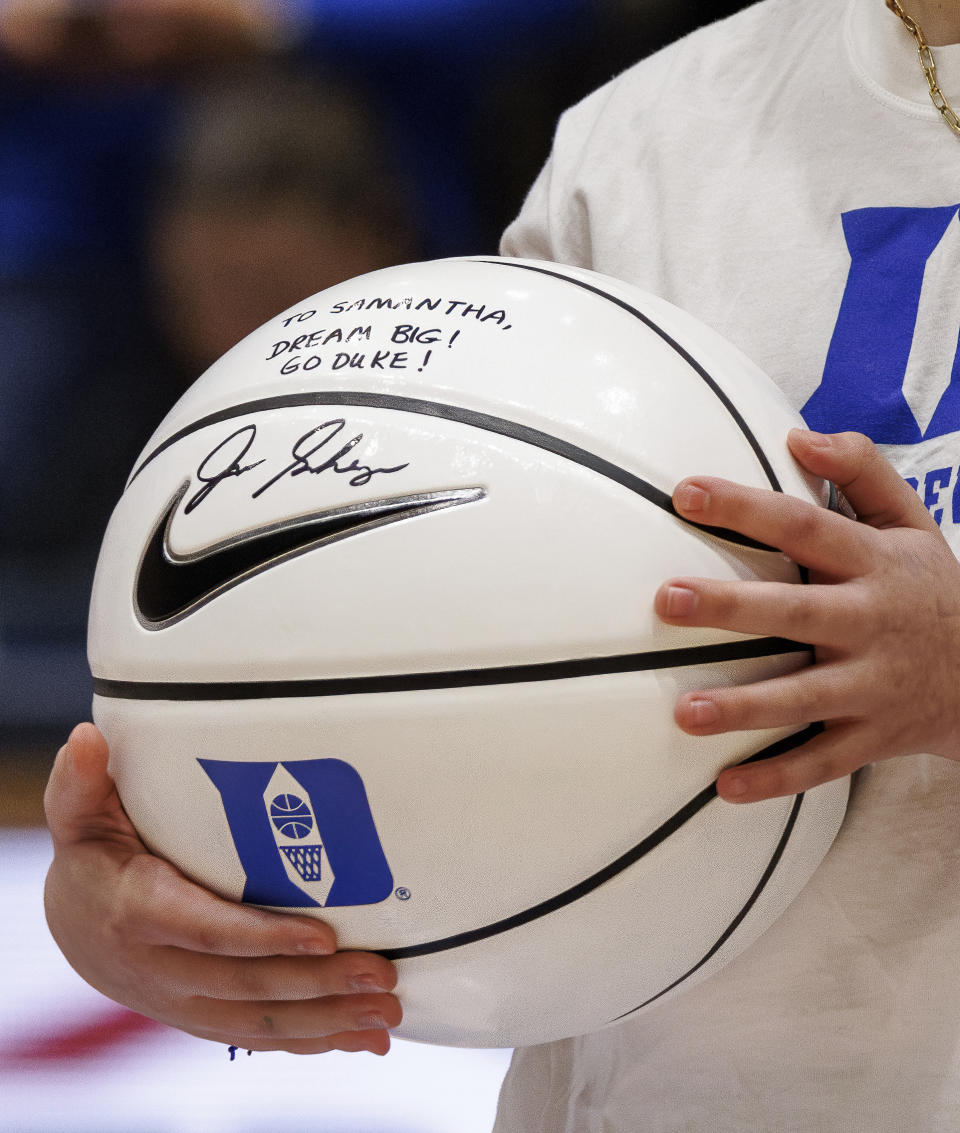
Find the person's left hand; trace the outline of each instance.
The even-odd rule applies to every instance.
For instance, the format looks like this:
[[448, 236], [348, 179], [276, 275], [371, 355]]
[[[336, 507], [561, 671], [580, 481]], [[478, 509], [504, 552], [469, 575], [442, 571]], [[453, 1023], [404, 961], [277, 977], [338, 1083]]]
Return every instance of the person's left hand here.
[[826, 730], [790, 753], [723, 771], [716, 782], [719, 794], [730, 802], [747, 802], [796, 793], [851, 773], [870, 762], [923, 751], [960, 761], [960, 566], [921, 499], [866, 438], [853, 432], [828, 436], [797, 429], [790, 432], [789, 447], [800, 464], [816, 475], [834, 482], [849, 500], [857, 521], [782, 493], [753, 489], [711, 477], [691, 477], [676, 487], [673, 503], [682, 516], [700, 523], [732, 529], [781, 550], [811, 572], [809, 585], [677, 578], [664, 583], [655, 597], [655, 611], [667, 624], [723, 628], [744, 633], [784, 637], [814, 646], [816, 663], [790, 675], [741, 686], [687, 693], [676, 703], [675, 720], [684, 731], [695, 736], [823, 722]]

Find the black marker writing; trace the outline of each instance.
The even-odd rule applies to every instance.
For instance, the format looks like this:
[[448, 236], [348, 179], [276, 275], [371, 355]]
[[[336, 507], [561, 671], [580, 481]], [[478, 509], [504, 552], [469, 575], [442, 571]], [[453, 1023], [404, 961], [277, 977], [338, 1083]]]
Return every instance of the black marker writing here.
[[256, 438], [257, 429], [255, 424], [249, 424], [238, 429], [219, 444], [208, 454], [197, 468], [196, 477], [203, 485], [185, 504], [183, 513], [188, 514], [206, 499], [216, 486], [227, 479], [238, 477], [263, 463], [264, 459], [245, 465], [240, 463], [249, 451]]
[[[254, 492], [251, 498], [256, 498], [286, 476], [295, 477], [306, 473], [317, 475], [330, 471], [350, 477], [347, 482], [352, 488], [366, 485], [375, 475], [396, 473], [407, 467], [408, 462], [397, 466], [377, 468], [361, 464], [355, 458], [348, 464], [340, 463], [363, 438], [362, 433], [356, 435], [335, 451], [327, 447], [346, 427], [345, 419], [339, 418], [324, 423], [309, 430], [296, 441], [291, 450], [294, 460]], [[317, 455], [322, 449], [326, 450], [317, 461]]]

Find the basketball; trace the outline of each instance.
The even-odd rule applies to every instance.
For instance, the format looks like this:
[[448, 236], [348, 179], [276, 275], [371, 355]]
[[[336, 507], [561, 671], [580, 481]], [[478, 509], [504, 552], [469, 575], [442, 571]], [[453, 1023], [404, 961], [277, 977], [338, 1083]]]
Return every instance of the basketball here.
[[718, 799], [714, 784], [721, 769], [800, 746], [818, 726], [689, 738], [673, 722], [674, 703], [684, 691], [763, 680], [812, 663], [810, 647], [786, 640], [663, 625], [653, 612], [654, 591], [672, 575], [804, 583], [803, 571], [777, 550], [679, 519], [670, 502], [675, 483], [691, 473], [719, 476], [828, 506], [829, 488], [801, 471], [787, 450], [786, 433], [801, 422], [772, 382], [723, 338], [661, 299], [590, 271], [490, 256], [392, 267], [336, 285], [275, 317], [219, 359], [171, 409], [137, 460], [105, 534], [93, 589], [88, 636], [96, 721], [111, 746], [111, 769], [127, 812], [148, 846], [202, 885], [237, 901], [323, 919], [335, 928], [341, 948], [377, 951], [398, 963], [403, 1037], [458, 1046], [522, 1046], [598, 1030], [656, 1009], [739, 957], [792, 903], [829, 849], [845, 813], [849, 781], [832, 782], [798, 796], [739, 806]]

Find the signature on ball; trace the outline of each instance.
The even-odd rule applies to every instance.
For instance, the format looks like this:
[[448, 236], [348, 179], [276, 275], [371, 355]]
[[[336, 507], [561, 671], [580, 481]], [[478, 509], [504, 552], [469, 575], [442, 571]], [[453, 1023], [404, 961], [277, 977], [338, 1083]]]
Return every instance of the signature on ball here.
[[[348, 455], [365, 438], [362, 432], [345, 441], [339, 436], [348, 427], [344, 418], [334, 418], [310, 429], [299, 437], [290, 448], [291, 461], [252, 491], [251, 498], [257, 498], [282, 480], [307, 474], [316, 475], [330, 472], [348, 477], [347, 484], [353, 487], [364, 487], [377, 475], [396, 473], [410, 466], [408, 462], [389, 467], [375, 467], [361, 463]], [[214, 447], [201, 461], [195, 475], [201, 486], [185, 503], [184, 513], [188, 514], [205, 501], [217, 486], [227, 480], [241, 477], [269, 462], [264, 458], [244, 463], [257, 438], [257, 425], [250, 423], [239, 428]]]

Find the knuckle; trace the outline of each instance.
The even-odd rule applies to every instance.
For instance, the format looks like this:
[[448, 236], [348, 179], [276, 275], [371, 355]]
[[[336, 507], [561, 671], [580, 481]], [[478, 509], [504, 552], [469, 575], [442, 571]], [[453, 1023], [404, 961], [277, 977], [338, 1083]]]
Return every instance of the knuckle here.
[[208, 922], [204, 919], [193, 919], [188, 926], [190, 947], [196, 951], [207, 954], [221, 954], [224, 950], [228, 937], [225, 927], [214, 922]]
[[870, 457], [876, 450], [876, 446], [865, 434], [854, 431], [845, 431], [836, 435], [837, 441], [845, 447], [851, 455]]
[[813, 540], [822, 531], [823, 521], [823, 510], [813, 505], [802, 504], [797, 507], [790, 506], [785, 512], [784, 520], [787, 525], [790, 537], [795, 544], [803, 545]]
[[853, 645], [859, 645], [873, 641], [880, 634], [886, 634], [890, 624], [899, 614], [899, 607], [895, 604], [879, 603], [875, 595], [866, 586], [851, 584], [844, 589], [844, 600], [842, 610], [838, 611], [838, 620], [842, 617], [844, 632], [849, 635]]
[[767, 798], [778, 797], [794, 793], [793, 788], [788, 784], [784, 770], [774, 759], [767, 764], [763, 763], [757, 764], [752, 770], [751, 794], [756, 798]]
[[277, 974], [273, 967], [267, 968], [255, 960], [232, 965], [230, 969], [229, 995], [231, 999], [243, 1001], [261, 1001], [277, 998]]
[[718, 687], [709, 692], [709, 701], [716, 716], [718, 730], [738, 730], [752, 727], [755, 714], [764, 704], [765, 693], [764, 689], [765, 681], [755, 683], [742, 683]]
[[818, 719], [820, 712], [816, 699], [806, 687], [802, 686], [793, 690], [787, 701], [789, 718], [796, 723], [813, 723]]
[[740, 583], [725, 583], [706, 587], [704, 593], [704, 604], [711, 614], [724, 625], [736, 620], [743, 607], [743, 600]]
[[127, 862], [120, 878], [116, 908], [116, 920], [127, 931], [134, 931], [146, 936], [151, 933], [156, 911], [167, 907], [169, 899], [169, 883], [159, 861], [148, 855], [136, 855]]
[[[730, 692], [721, 708], [726, 728], [740, 730], [810, 723], [816, 715], [815, 697], [805, 681], [792, 678], [784, 678], [743, 686]], [[757, 766], [773, 766], [765, 763]]]
[[793, 722], [799, 724], [812, 722], [817, 719], [822, 711], [821, 698], [818, 689], [812, 681], [803, 679], [786, 681], [783, 690], [783, 704], [786, 716]]
[[758, 763], [751, 768], [751, 794], [754, 800], [792, 796], [806, 789], [802, 772], [795, 758], [787, 757], [774, 757]]
[[[250, 955], [260, 959], [273, 955], [282, 954], [296, 939], [292, 924], [287, 918], [258, 909], [245, 906], [233, 926], [233, 937], [242, 936]], [[222, 931], [209, 942], [216, 945], [219, 936], [219, 944], [223, 943]]]
[[130, 859], [122, 875], [115, 919], [118, 930], [135, 937], [146, 944], [165, 945], [187, 934], [190, 949], [201, 952], [218, 952], [222, 946], [225, 932], [224, 925], [215, 918], [196, 917], [190, 897], [192, 886], [169, 864], [149, 854], [142, 854]]
[[829, 750], [818, 754], [817, 758], [809, 762], [798, 774], [794, 789], [797, 792], [808, 790], [820, 785], [840, 779], [850, 774], [867, 761], [842, 752]]
[[710, 522], [735, 527], [755, 509], [755, 490], [734, 482], [716, 481], [711, 487], [708, 510], [710, 514]]
[[849, 431], [835, 435], [835, 443], [840, 462], [841, 472], [839, 486], [843, 487], [858, 480], [865, 470], [883, 460], [874, 443], [865, 434]]
[[801, 642], [808, 642], [816, 640], [817, 615], [810, 601], [810, 596], [805, 587], [797, 585], [786, 589], [782, 597], [782, 610], [790, 636]]
[[128, 860], [124, 867], [121, 877], [120, 894], [125, 903], [131, 906], [152, 902], [158, 895], [156, 891], [157, 885], [156, 871], [152, 867], [152, 863], [143, 855], [136, 855]]

